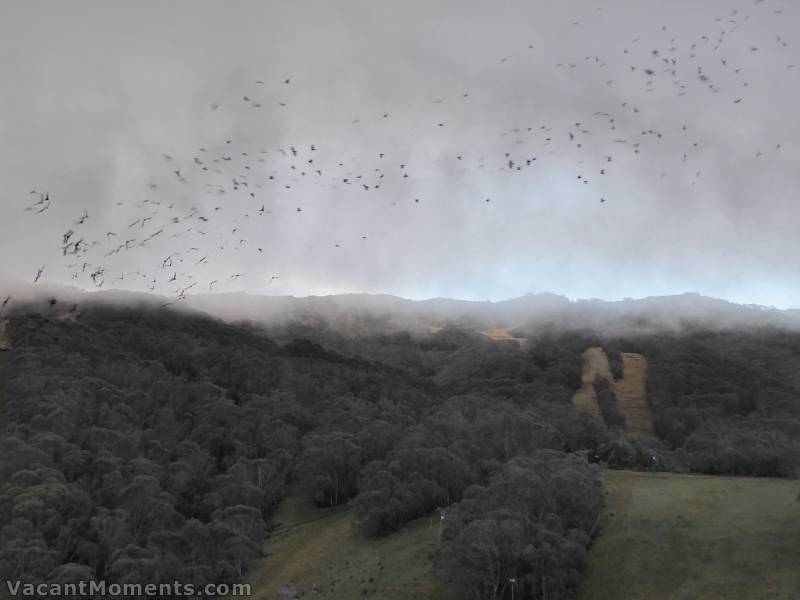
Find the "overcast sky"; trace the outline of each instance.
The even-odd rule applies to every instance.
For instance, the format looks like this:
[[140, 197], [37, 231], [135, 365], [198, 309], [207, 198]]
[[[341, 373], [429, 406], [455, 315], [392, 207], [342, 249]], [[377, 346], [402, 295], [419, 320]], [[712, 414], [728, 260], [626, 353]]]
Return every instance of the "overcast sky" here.
[[496, 300], [544, 290], [578, 298], [617, 299], [694, 291], [739, 302], [800, 308], [800, 118], [800, 4], [793, 2], [646, 0], [567, 1], [385, 0], [44, 2], [4, 2], [0, 12], [0, 182], [0, 248], [4, 278], [31, 280], [43, 265], [40, 281], [168, 294], [239, 290], [264, 294], [390, 293], [412, 298], [440, 296]]

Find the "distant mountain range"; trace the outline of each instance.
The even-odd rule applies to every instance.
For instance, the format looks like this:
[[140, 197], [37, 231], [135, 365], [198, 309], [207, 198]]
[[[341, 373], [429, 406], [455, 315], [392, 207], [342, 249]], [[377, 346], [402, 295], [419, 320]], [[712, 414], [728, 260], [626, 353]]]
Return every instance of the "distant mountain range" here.
[[[677, 331], [687, 327], [701, 327], [715, 330], [769, 326], [800, 330], [800, 309], [783, 310], [755, 305], [742, 305], [693, 293], [611, 301], [595, 299], [574, 300], [552, 293], [532, 294], [497, 302], [437, 298], [417, 301], [384, 294], [345, 294], [307, 297], [254, 295], [243, 293], [217, 293], [188, 296], [184, 301], [171, 304], [170, 308], [204, 312], [227, 321], [246, 321], [267, 326], [278, 326], [294, 323], [315, 326], [327, 326], [349, 333], [388, 333], [402, 331], [425, 333], [450, 325], [479, 330], [506, 329], [526, 336], [543, 329], [592, 329], [608, 332], [628, 332]], [[159, 306], [173, 300], [159, 295], [116, 290], [88, 292], [76, 288], [45, 283], [37, 286], [16, 284], [12, 290], [0, 285], [1, 300], [11, 293], [13, 302], [25, 302], [56, 297], [60, 304], [105, 302]]]
[[703, 327], [711, 329], [743, 328], [770, 326], [800, 330], [800, 309], [782, 310], [755, 305], [742, 305], [693, 293], [616, 301], [605, 301], [597, 299], [572, 301], [563, 296], [549, 293], [533, 294], [497, 302], [483, 302], [440, 298], [416, 301], [389, 295], [349, 294], [297, 298], [289, 296], [272, 297], [232, 293], [193, 296], [187, 300], [187, 306], [217, 315], [226, 320], [246, 320], [265, 323], [297, 320], [308, 323], [323, 322], [359, 330], [363, 327], [373, 330], [382, 324], [387, 331], [396, 330], [424, 331], [449, 325], [457, 325], [481, 330], [502, 328], [519, 331], [524, 335], [543, 328], [564, 329], [593, 329], [615, 332], [677, 330], [688, 327]]

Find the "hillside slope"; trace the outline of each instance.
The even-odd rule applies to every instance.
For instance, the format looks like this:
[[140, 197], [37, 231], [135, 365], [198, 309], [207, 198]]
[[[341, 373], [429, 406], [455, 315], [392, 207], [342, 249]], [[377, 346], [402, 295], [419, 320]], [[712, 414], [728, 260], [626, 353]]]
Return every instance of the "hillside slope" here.
[[796, 567], [800, 553], [800, 503], [796, 502], [798, 481], [775, 479], [608, 471], [605, 476], [609, 486], [608, 521], [590, 553], [590, 569], [581, 600], [681, 600], [685, 599], [726, 600], [733, 598], [795, 600], [800, 590], [800, 570]]
[[610, 371], [608, 359], [605, 353], [601, 347], [590, 347], [583, 354], [582, 387], [573, 395], [573, 401], [579, 409], [585, 410], [599, 417], [600, 417], [600, 411], [593, 382], [596, 375], [606, 378], [613, 386], [613, 378]]
[[[607, 519], [591, 551], [588, 577], [580, 600], [676, 600], [680, 599], [727, 600], [731, 598], [794, 600], [800, 587], [800, 572], [795, 568], [800, 551], [800, 503], [796, 502], [798, 482], [791, 480], [614, 471], [605, 471], [609, 491]], [[400, 532], [373, 541], [354, 534], [350, 511], [325, 512], [294, 496], [283, 503], [276, 515], [277, 532], [264, 548], [268, 556], [254, 564], [249, 578], [255, 598], [275, 599], [284, 584], [307, 598], [326, 600], [363, 597], [379, 599], [455, 600], [459, 595], [433, 574], [428, 557], [435, 547], [435, 525], [422, 518]]]
[[647, 359], [640, 354], [630, 353], [622, 353], [623, 367], [623, 378], [614, 384], [614, 389], [617, 400], [618, 407], [626, 419], [628, 431], [639, 434], [654, 435], [653, 418], [646, 394]]
[[282, 503], [275, 516], [276, 530], [264, 546], [265, 557], [253, 564], [248, 582], [253, 585], [253, 598], [267, 600], [280, 597], [281, 588], [288, 594], [295, 592], [305, 598], [324, 600], [363, 598], [402, 600], [413, 598], [420, 600], [456, 600], [459, 595], [448, 589], [445, 582], [434, 575], [430, 556], [435, 548], [437, 528], [427, 518], [419, 519], [398, 532], [383, 538], [371, 539], [358, 535], [353, 528], [353, 514], [350, 510], [329, 511], [316, 508], [302, 496], [293, 494]]
[[578, 408], [589, 412], [599, 417], [601, 414], [594, 385], [595, 377], [599, 375], [608, 381], [617, 398], [617, 406], [625, 418], [627, 430], [632, 433], [648, 435], [654, 435], [653, 418], [647, 398], [646, 391], [647, 360], [643, 355], [634, 353], [622, 353], [622, 362], [623, 378], [615, 381], [610, 368], [608, 357], [602, 347], [594, 346], [587, 349], [583, 354], [582, 387], [573, 395], [573, 401]]

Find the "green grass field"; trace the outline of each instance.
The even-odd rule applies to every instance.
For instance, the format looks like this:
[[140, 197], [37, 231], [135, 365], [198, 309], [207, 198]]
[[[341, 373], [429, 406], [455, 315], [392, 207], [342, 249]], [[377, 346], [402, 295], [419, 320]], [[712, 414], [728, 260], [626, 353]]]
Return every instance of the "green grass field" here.
[[608, 519], [590, 554], [590, 569], [582, 600], [800, 600], [800, 502], [796, 501], [800, 489], [800, 481], [731, 477], [610, 471], [606, 475], [609, 491]]
[[436, 524], [427, 519], [417, 520], [400, 532], [386, 538], [366, 539], [353, 530], [353, 514], [347, 510], [327, 511], [316, 509], [299, 495], [292, 494], [279, 508], [275, 520], [276, 530], [265, 545], [266, 557], [252, 565], [247, 581], [253, 585], [253, 597], [259, 599], [278, 599], [281, 585], [290, 584], [304, 597], [321, 600], [379, 599], [386, 600], [456, 600], [458, 596], [449, 591], [445, 583], [434, 575], [430, 559], [436, 543]]

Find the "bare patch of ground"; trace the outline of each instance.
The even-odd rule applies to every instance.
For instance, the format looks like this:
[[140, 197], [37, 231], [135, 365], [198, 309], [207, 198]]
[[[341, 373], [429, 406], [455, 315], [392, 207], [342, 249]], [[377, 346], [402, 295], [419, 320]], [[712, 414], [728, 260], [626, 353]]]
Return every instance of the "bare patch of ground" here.
[[613, 378], [611, 374], [607, 356], [601, 347], [591, 347], [586, 349], [583, 354], [584, 363], [583, 368], [582, 379], [583, 383], [581, 388], [573, 395], [573, 401], [578, 408], [590, 412], [600, 418], [601, 415], [593, 382], [596, 375], [600, 375], [608, 379], [613, 386]]
[[646, 358], [640, 354], [628, 353], [622, 353], [623, 365], [623, 379], [614, 383], [614, 388], [618, 406], [620, 410], [626, 419], [628, 431], [639, 434], [654, 435], [653, 420], [646, 394], [646, 385], [647, 363]]
[[510, 330], [514, 328], [495, 328], [482, 331], [479, 333], [495, 341], [512, 341], [518, 343], [520, 347], [524, 347], [527, 343], [527, 338], [521, 337], [515, 337], [510, 334]]

